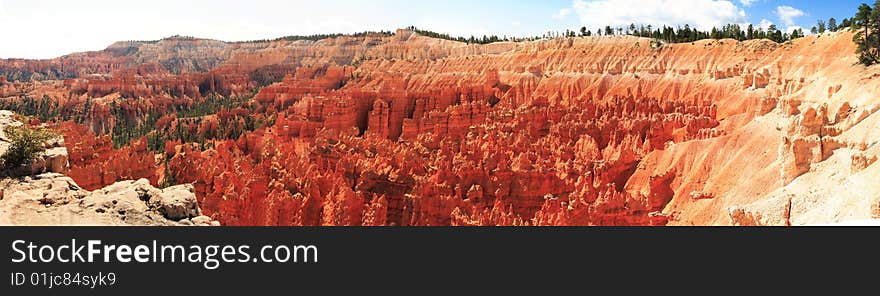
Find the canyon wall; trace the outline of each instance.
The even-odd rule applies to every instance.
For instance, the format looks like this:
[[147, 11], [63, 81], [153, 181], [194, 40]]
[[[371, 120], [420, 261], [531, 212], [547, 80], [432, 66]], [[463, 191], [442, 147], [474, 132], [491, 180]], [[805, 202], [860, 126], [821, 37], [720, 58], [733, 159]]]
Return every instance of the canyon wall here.
[[[92, 190], [124, 179], [145, 178], [151, 182], [191, 183], [205, 214], [228, 225], [796, 225], [880, 218], [880, 187], [870, 180], [877, 175], [878, 69], [857, 66], [850, 32], [817, 34], [780, 45], [767, 40], [705, 40], [681, 44], [663, 44], [644, 38], [618, 36], [565, 38], [527, 42], [472, 45], [425, 37], [401, 29], [394, 35], [347, 36], [316, 41], [281, 41], [242, 43], [169, 39], [154, 43], [120, 42], [101, 52], [78, 54], [90, 57], [56, 75], [52, 69], [70, 58], [36, 62], [2, 61], [0, 71], [8, 80], [0, 88], [13, 102], [25, 88], [35, 97], [46, 96], [71, 111], [88, 102], [103, 106], [125, 102], [134, 122], [147, 110], [167, 112], [215, 98], [253, 96], [242, 107], [189, 119], [175, 116], [158, 121], [152, 131], [166, 135], [189, 129], [201, 142], [167, 141], [161, 151], [150, 151], [144, 138], [115, 149], [102, 135], [118, 125], [94, 107], [86, 120], [62, 124], [71, 154], [71, 177]], [[210, 136], [220, 127], [244, 121], [266, 123], [229, 136]], [[38, 74], [49, 81], [21, 81], [27, 71]]]
[[[74, 179], [63, 174], [69, 172], [68, 161], [68, 152], [62, 139], [53, 138], [46, 143], [42, 143], [44, 150], [38, 153], [34, 160], [16, 168], [4, 163], [0, 170], [0, 225], [27, 226], [75, 225], [96, 226], [116, 225], [123, 226], [220, 226], [219, 222], [201, 214], [193, 189], [191, 184], [177, 185], [162, 189], [154, 188], [147, 179], [121, 181], [97, 190], [90, 191], [80, 187]], [[7, 110], [0, 110], [0, 156], [17, 144], [4, 132], [7, 127], [25, 127], [29, 125], [20, 121], [19, 116]]]

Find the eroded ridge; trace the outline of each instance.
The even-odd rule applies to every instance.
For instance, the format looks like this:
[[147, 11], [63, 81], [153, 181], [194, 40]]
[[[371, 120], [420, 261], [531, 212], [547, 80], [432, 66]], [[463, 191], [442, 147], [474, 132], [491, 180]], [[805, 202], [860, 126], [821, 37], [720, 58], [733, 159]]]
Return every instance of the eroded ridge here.
[[[429, 38], [402, 29], [392, 35], [347, 36], [316, 41], [282, 41], [241, 43], [169, 39], [153, 43], [118, 43], [106, 50], [45, 61], [2, 61], [0, 71], [8, 76], [0, 86], [3, 103], [18, 102], [68, 115], [57, 126], [64, 134], [70, 154], [70, 176], [85, 188], [96, 189], [126, 179], [145, 179], [154, 185], [191, 183], [204, 214], [229, 225], [794, 225], [877, 218], [878, 186], [868, 180], [877, 174], [877, 69], [856, 66], [851, 33], [842, 31], [805, 37], [782, 44], [766, 41], [705, 40], [682, 44], [664, 44], [637, 37], [589, 37], [473, 45]], [[27, 76], [45, 80], [21, 82]], [[130, 134], [133, 141], [118, 144]]]

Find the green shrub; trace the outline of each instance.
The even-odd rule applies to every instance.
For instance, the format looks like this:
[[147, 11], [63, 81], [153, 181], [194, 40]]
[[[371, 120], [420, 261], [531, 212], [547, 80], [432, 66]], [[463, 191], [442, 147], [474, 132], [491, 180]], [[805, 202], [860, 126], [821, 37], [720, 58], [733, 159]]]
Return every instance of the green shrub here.
[[9, 169], [18, 167], [24, 165], [30, 164], [40, 152], [45, 150], [46, 142], [56, 137], [56, 134], [44, 128], [33, 128], [22, 126], [16, 127], [8, 126], [4, 128], [4, 132], [11, 143], [7, 150], [0, 157], [0, 165], [5, 168]]

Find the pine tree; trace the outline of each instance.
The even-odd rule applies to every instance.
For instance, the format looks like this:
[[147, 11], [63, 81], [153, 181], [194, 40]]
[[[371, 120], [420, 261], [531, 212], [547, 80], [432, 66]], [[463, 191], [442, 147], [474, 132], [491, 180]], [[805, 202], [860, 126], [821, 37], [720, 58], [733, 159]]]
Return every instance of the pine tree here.
[[[853, 29], [857, 32], [853, 38], [857, 45], [857, 53], [859, 56], [859, 62], [864, 65], [868, 66], [877, 62], [877, 58], [876, 54], [877, 50], [875, 39], [878, 39], [870, 32], [875, 30], [878, 22], [875, 19], [876, 11], [866, 4], [860, 5], [856, 14], [852, 21], [853, 23]], [[880, 2], [880, 0], [878, 0], [875, 6]]]
[[869, 30], [873, 32], [871, 41], [874, 41], [869, 43], [872, 47], [872, 52], [875, 62], [880, 60], [880, 35], [876, 34], [880, 31], [880, 0], [876, 0], [871, 11], [870, 18], [869, 23], [868, 21]]
[[768, 27], [767, 34], [769, 38], [770, 39], [775, 42], [782, 42], [783, 40], [781, 31], [779, 31], [775, 25], [776, 24], [772, 24]]

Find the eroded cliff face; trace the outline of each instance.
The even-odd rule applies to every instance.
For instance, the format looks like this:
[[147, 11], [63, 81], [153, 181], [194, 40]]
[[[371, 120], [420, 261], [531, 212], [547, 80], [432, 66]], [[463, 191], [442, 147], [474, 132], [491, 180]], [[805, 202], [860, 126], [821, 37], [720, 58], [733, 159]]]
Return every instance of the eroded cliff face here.
[[[63, 125], [71, 155], [71, 176], [91, 190], [130, 178], [191, 183], [206, 215], [231, 225], [796, 225], [880, 218], [880, 185], [870, 181], [878, 175], [877, 69], [857, 66], [850, 32], [840, 32], [804, 37], [782, 45], [767, 41], [706, 40], [684, 44], [660, 44], [636, 37], [599, 37], [472, 45], [424, 37], [402, 30], [391, 36], [341, 37], [316, 41], [240, 43], [174, 40], [152, 44], [117, 44], [105, 51], [129, 60], [116, 68], [90, 67], [103, 71], [102, 77], [80, 75], [63, 82], [6, 82], [0, 89], [10, 97], [28, 85], [35, 96], [44, 94], [71, 111], [86, 102], [97, 102], [88, 120]], [[226, 126], [251, 120], [267, 123], [238, 135], [208, 141], [211, 145], [169, 141], [160, 155], [146, 148], [146, 138], [116, 150], [101, 134], [117, 125], [102, 106], [125, 103], [135, 122], [145, 110], [172, 110], [177, 106], [213, 99], [209, 94], [244, 96], [255, 92], [245, 107], [199, 117], [198, 124], [187, 118], [163, 117], [154, 127], [165, 134], [187, 130], [207, 138]]]
[[[42, 226], [57, 225], [86, 225], [171, 226], [188, 225], [219, 226], [219, 222], [213, 220], [203, 215], [199, 207], [191, 184], [184, 184], [161, 189], [154, 188], [147, 179], [121, 181], [97, 190], [89, 191], [81, 187], [70, 177], [63, 174], [68, 172], [68, 152], [61, 139], [53, 139], [44, 145], [47, 149], [37, 155], [36, 159], [26, 165], [12, 168], [5, 166], [0, 170], [0, 225]], [[27, 124], [20, 121], [17, 115], [7, 110], [0, 110], [0, 156], [10, 148], [11, 144], [3, 131], [7, 126], [22, 126]]]

